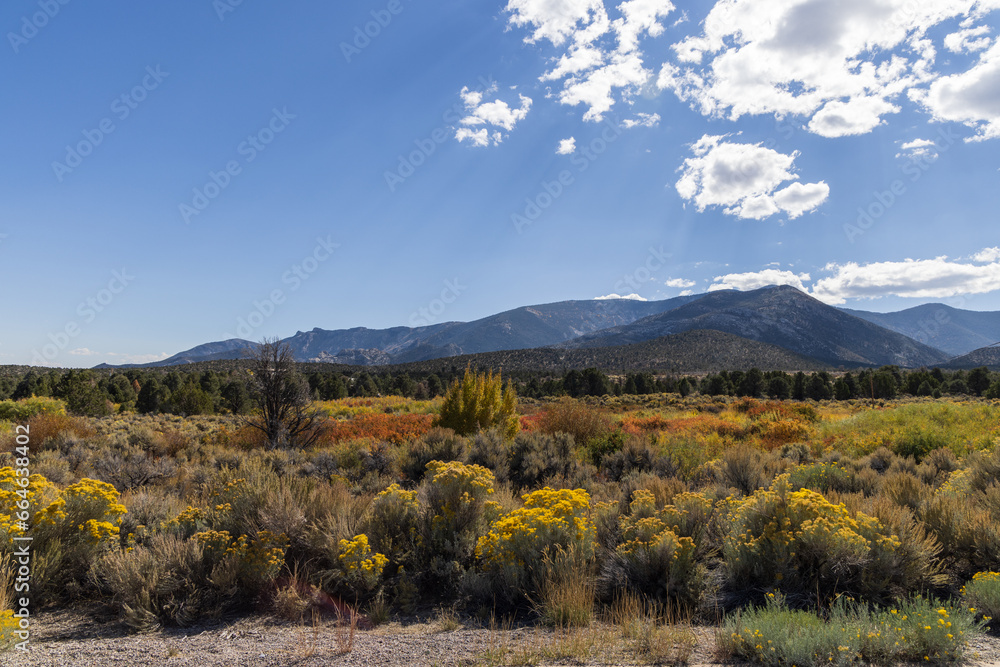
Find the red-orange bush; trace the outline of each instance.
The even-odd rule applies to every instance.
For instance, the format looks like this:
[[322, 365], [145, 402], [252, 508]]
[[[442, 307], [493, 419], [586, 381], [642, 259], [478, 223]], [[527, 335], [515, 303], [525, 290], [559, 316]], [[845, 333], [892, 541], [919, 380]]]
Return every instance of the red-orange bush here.
[[369, 438], [374, 440], [402, 444], [410, 442], [423, 435], [430, 430], [434, 416], [427, 414], [392, 414], [377, 413], [357, 416], [348, 420], [331, 420], [325, 436], [332, 442]]
[[644, 417], [625, 415], [621, 421], [621, 429], [626, 433], [634, 435], [640, 435], [648, 433], [669, 430], [674, 420], [670, 420], [661, 414]]

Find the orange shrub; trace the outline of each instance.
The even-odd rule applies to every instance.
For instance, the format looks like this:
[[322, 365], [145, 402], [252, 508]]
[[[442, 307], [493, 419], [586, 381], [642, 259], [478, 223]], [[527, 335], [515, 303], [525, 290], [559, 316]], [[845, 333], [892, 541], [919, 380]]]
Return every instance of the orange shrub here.
[[28, 423], [30, 430], [31, 442], [34, 447], [41, 446], [44, 442], [65, 432], [74, 434], [78, 437], [91, 437], [97, 432], [85, 419], [57, 413], [43, 413], [31, 418]]
[[349, 420], [332, 420], [329, 425], [326, 436], [331, 442], [336, 442], [369, 438], [374, 440], [389, 442], [399, 445], [410, 442], [423, 435], [430, 430], [434, 416], [427, 414], [393, 414], [375, 413], [359, 415]]
[[657, 432], [669, 429], [674, 420], [670, 420], [661, 414], [654, 414], [654, 415], [643, 417], [628, 415], [623, 416], [621, 423], [621, 429], [626, 433], [634, 435], [639, 435], [652, 432]]
[[214, 444], [234, 446], [246, 450], [267, 448], [269, 444], [265, 435], [258, 429], [248, 426], [242, 426], [231, 432], [224, 427], [219, 429], [210, 441]]
[[541, 430], [541, 423], [543, 416], [543, 411], [537, 411], [533, 413], [521, 415], [519, 420], [520, 426], [520, 430], [529, 432]]
[[793, 419], [777, 419], [779, 420], [764, 423], [760, 431], [760, 442], [766, 449], [773, 449], [788, 443], [802, 440], [808, 437], [809, 433], [808, 427], [800, 421]]
[[746, 434], [743, 427], [712, 414], [700, 414], [693, 416], [666, 420], [665, 427], [659, 430], [672, 434], [705, 434], [716, 433], [723, 436], [728, 435], [740, 437]]
[[556, 403], [548, 405], [539, 413], [538, 422], [538, 430], [551, 435], [561, 432], [572, 435], [576, 443], [585, 444], [590, 440], [610, 433], [612, 429], [612, 423], [610, 417], [605, 413], [589, 407], [584, 404], [572, 399], [563, 399]]

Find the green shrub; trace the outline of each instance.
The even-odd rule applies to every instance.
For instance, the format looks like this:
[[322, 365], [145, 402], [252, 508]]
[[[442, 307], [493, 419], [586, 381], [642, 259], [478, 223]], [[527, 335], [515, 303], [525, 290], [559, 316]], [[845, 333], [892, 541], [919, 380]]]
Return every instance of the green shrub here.
[[629, 439], [627, 435], [622, 431], [619, 430], [601, 434], [592, 438], [586, 442], [587, 454], [591, 464], [596, 466], [600, 466], [606, 457], [622, 450]]
[[137, 629], [150, 629], [162, 624], [186, 626], [203, 617], [250, 604], [273, 582], [284, 562], [285, 543], [283, 537], [264, 531], [250, 539], [245, 535], [235, 539], [225, 531], [203, 531], [187, 539], [175, 534], [155, 534], [147, 543], [112, 552], [103, 557], [95, 569], [95, 576], [122, 610], [124, 622]]
[[545, 481], [558, 476], [567, 479], [576, 479], [583, 468], [576, 454], [574, 437], [562, 432], [553, 436], [536, 432], [520, 433], [515, 439], [512, 446], [510, 462], [510, 480], [517, 487], [527, 489], [539, 487]]
[[16, 401], [8, 400], [0, 401], [0, 420], [23, 423], [40, 414], [66, 415], [66, 405], [64, 401], [57, 399], [45, 397], [32, 397]]
[[[662, 477], [671, 477], [677, 475], [679, 467], [671, 457], [658, 454], [647, 442], [635, 437], [630, 437], [620, 448], [603, 455], [600, 461], [600, 468], [603, 475], [612, 480], [619, 481], [629, 475], [636, 473], [650, 472]], [[593, 444], [590, 449], [593, 453]]]
[[969, 636], [979, 628], [967, 610], [952, 605], [919, 598], [901, 601], [891, 609], [873, 610], [841, 598], [832, 607], [828, 621], [811, 612], [788, 609], [781, 594], [771, 593], [765, 607], [753, 607], [728, 617], [717, 634], [720, 649], [731, 657], [757, 664], [779, 666], [797, 665], [818, 667], [822, 665], [845, 665], [857, 663], [891, 665], [907, 662], [958, 662], [963, 658]]
[[479, 465], [491, 470], [499, 483], [506, 483], [509, 479], [510, 443], [498, 429], [490, 429], [477, 433], [469, 449], [467, 463]]
[[912, 427], [905, 430], [895, 441], [893, 445], [894, 452], [900, 456], [905, 457], [912, 456], [918, 463], [932, 451], [939, 448], [945, 447], [950, 443], [950, 439], [943, 433], [925, 430], [918, 427]]
[[882, 483], [881, 494], [899, 506], [915, 509], [919, 507], [930, 498], [933, 492], [928, 486], [912, 474], [900, 472], [886, 474]]
[[726, 450], [723, 455], [719, 472], [721, 482], [725, 488], [734, 489], [742, 495], [747, 496], [768, 485], [772, 477], [767, 471], [763, 453], [747, 445], [742, 444]]
[[407, 449], [401, 465], [401, 472], [409, 482], [415, 485], [421, 481], [427, 469], [427, 464], [433, 461], [456, 461], [465, 462], [467, 455], [468, 443], [466, 439], [457, 435], [454, 430], [443, 428], [433, 428], [425, 434], [411, 443]]
[[849, 492], [854, 490], [854, 485], [851, 475], [841, 467], [833, 463], [814, 463], [806, 465], [797, 466], [790, 471], [790, 481], [792, 488], [797, 489], [805, 488], [824, 493], [831, 491]]
[[980, 571], [994, 571], [1000, 569], [1000, 527], [994, 517], [975, 502], [976, 495], [951, 495], [946, 485], [920, 509], [920, 518], [929, 531], [942, 545], [942, 558], [945, 569], [955, 580], [956, 585]]
[[988, 623], [995, 618], [1000, 620], [1000, 572], [977, 572], [973, 577], [961, 590], [961, 594], [971, 611]]

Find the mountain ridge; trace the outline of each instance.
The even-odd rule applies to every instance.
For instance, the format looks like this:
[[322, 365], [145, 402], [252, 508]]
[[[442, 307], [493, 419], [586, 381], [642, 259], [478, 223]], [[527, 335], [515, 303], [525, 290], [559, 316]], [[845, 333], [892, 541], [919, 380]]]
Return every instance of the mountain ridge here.
[[[748, 291], [724, 290], [657, 301], [621, 300], [575, 300], [519, 307], [469, 322], [446, 322], [417, 327], [365, 328], [299, 331], [284, 340], [298, 361], [367, 366], [404, 364], [465, 355], [554, 347], [568, 349], [623, 346], [694, 330], [713, 330], [772, 345], [831, 367], [877, 366], [891, 364], [907, 367], [942, 365], [955, 355], [910, 338], [900, 330], [928, 330], [927, 317], [936, 317], [938, 338], [961, 346], [988, 339], [994, 320], [998, 327], [996, 339], [1000, 340], [1000, 313], [963, 311], [938, 304], [928, 304], [896, 313], [881, 314], [832, 307], [791, 286], [770, 286]], [[238, 358], [254, 343], [240, 338], [200, 345], [158, 362], [118, 367], [155, 367]]]
[[708, 293], [698, 300], [663, 313], [647, 317], [630, 324], [586, 335], [565, 343], [566, 347], [604, 346], [631, 343], [694, 329], [712, 329], [775, 345], [835, 366], [871, 366], [894, 365], [909, 367], [940, 364], [948, 360], [948, 355], [903, 335], [834, 308], [791, 286], [770, 286], [748, 291], [722, 290]]

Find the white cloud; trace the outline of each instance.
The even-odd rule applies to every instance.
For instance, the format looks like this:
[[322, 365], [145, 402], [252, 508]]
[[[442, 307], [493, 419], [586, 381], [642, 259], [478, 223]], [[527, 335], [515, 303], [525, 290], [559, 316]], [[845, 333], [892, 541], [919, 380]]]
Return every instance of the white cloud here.
[[660, 114], [648, 114], [639, 112], [636, 118], [628, 119], [624, 120], [622, 124], [627, 129], [631, 129], [635, 127], [643, 127], [650, 128], [658, 126], [661, 120]]
[[990, 248], [985, 248], [972, 256], [973, 261], [979, 262], [992, 263], [1000, 260], [1000, 247], [994, 247]]
[[153, 354], [140, 354], [118, 353], [111, 352], [105, 353], [94, 351], [84, 347], [75, 349], [69, 351], [69, 355], [80, 356], [97, 356], [102, 357], [116, 364], [139, 364], [150, 363], [163, 360], [171, 356], [167, 353]]
[[931, 162], [937, 159], [939, 155], [935, 142], [930, 140], [922, 139], [916, 139], [902, 144], [900, 153], [896, 153], [896, 158], [906, 158], [910, 160], [919, 160]]
[[696, 285], [695, 281], [679, 278], [675, 279], [671, 279], [667, 280], [664, 284], [669, 287], [678, 288], [688, 288], [692, 287]]
[[485, 147], [490, 145], [490, 136], [488, 132], [485, 128], [475, 131], [465, 128], [457, 128], [455, 138], [460, 142], [467, 141], [471, 141], [474, 146]]
[[796, 274], [790, 271], [782, 271], [775, 269], [766, 269], [758, 272], [754, 272], [730, 274], [716, 277], [707, 291], [732, 290], [746, 291], [773, 285], [790, 285], [802, 291], [808, 291], [804, 283], [810, 280], [809, 273]]
[[996, 42], [988, 51], [982, 54], [977, 64], [965, 72], [940, 78], [933, 82], [927, 91], [915, 92], [910, 96], [922, 103], [933, 115], [936, 120], [961, 122], [977, 131], [976, 139], [980, 140], [1000, 137], [1000, 42]]
[[796, 182], [776, 192], [780, 184], [798, 179], [792, 169], [797, 153], [786, 155], [757, 144], [728, 143], [725, 136], [705, 135], [692, 146], [693, 158], [686, 159], [680, 170], [682, 174], [676, 185], [677, 190], [681, 197], [694, 203], [700, 212], [711, 206], [723, 206], [725, 213], [748, 219], [763, 219], [783, 211], [792, 219], [814, 209], [827, 199], [830, 190], [825, 182], [803, 184]]
[[[883, 122], [885, 116], [899, 112], [895, 100], [926, 88], [940, 75], [934, 71], [936, 48], [927, 32], [943, 22], [959, 18], [980, 18], [1000, 5], [994, 0], [759, 0], [718, 0], [702, 24], [703, 30], [673, 45], [676, 61], [663, 64], [657, 86], [669, 90], [706, 116], [738, 119], [745, 115], [803, 116], [809, 119], [807, 129], [822, 136], [833, 137], [868, 133]], [[939, 117], [963, 122], [986, 121], [999, 115], [982, 109], [987, 97], [996, 100], [996, 86], [990, 87], [992, 67], [956, 76], [931, 106]], [[986, 48], [981, 42], [983, 31], [970, 25], [946, 44], [964, 48]], [[946, 93], [957, 93], [962, 100], [945, 109]], [[973, 112], [957, 113], [970, 98], [974, 98]]]
[[497, 99], [488, 102], [484, 100], [486, 96], [496, 93], [498, 87], [494, 84], [484, 92], [470, 90], [467, 86], [459, 92], [468, 114], [459, 121], [461, 126], [456, 131], [456, 138], [459, 142], [471, 141], [473, 145], [482, 147], [501, 143], [505, 136], [500, 130], [511, 131], [519, 121], [524, 119], [531, 108], [532, 100], [524, 95], [519, 95], [520, 107], [510, 107], [507, 102]]
[[562, 155], [569, 155], [575, 152], [576, 148], [576, 141], [574, 136], [560, 141], [555, 154]]
[[626, 295], [620, 295], [613, 293], [608, 295], [596, 297], [595, 296], [594, 300], [606, 300], [619, 299], [641, 301], [647, 301], [647, 299], [638, 295], [634, 293]]
[[108, 353], [104, 356], [114, 359], [116, 363], [125, 364], [140, 364], [151, 363], [164, 360], [172, 355], [166, 353], [154, 354], [134, 354], [112, 353]]
[[532, 44], [546, 39], [554, 46], [560, 48], [559, 55], [551, 59], [553, 66], [539, 77], [541, 81], [563, 81], [563, 87], [557, 96], [561, 104], [587, 107], [583, 117], [587, 121], [601, 121], [618, 101], [628, 101], [652, 79], [654, 73], [645, 67], [640, 43], [643, 38], [661, 36], [665, 29], [661, 21], [675, 8], [670, 0], [626, 0], [616, 6], [619, 16], [612, 19], [602, 0], [509, 0], [506, 10], [509, 14], [509, 25], [533, 30], [524, 40]]
[[993, 40], [987, 36], [990, 31], [990, 27], [983, 25], [973, 28], [968, 28], [957, 31], [948, 35], [944, 39], [944, 44], [947, 49], [955, 53], [972, 52], [980, 51], [989, 47]]
[[804, 184], [796, 182], [773, 194], [773, 199], [778, 208], [787, 212], [790, 219], [795, 219], [803, 214], [816, 208], [828, 198], [831, 188], [823, 181], [818, 183]]
[[506, 8], [511, 14], [510, 23], [519, 27], [528, 26], [535, 28], [533, 34], [524, 41], [531, 43], [545, 39], [558, 46], [565, 42], [567, 38], [599, 20], [602, 15], [606, 19], [606, 14], [602, 0], [510, 0]]
[[694, 290], [686, 289], [688, 290], [684, 290], [679, 293], [679, 296], [685, 297], [686, 296], [690, 296], [694, 294]]
[[898, 113], [900, 108], [881, 99], [873, 97], [857, 97], [845, 103], [838, 100], [827, 102], [811, 119], [808, 128], [813, 133], [829, 138], [865, 134], [884, 122], [880, 116], [891, 113]]
[[[880, 262], [861, 265], [854, 263], [827, 265], [826, 270], [834, 272], [832, 276], [818, 280], [813, 287], [812, 295], [829, 304], [843, 304], [848, 299], [874, 299], [886, 296], [894, 296], [916, 298], [945, 298], [960, 295], [985, 293], [1000, 290], [1000, 262], [994, 261], [987, 264], [973, 264], [951, 261], [944, 256], [928, 260], [916, 260], [908, 259], [901, 262]], [[976, 256], [993, 257], [992, 249], [986, 249]]]

